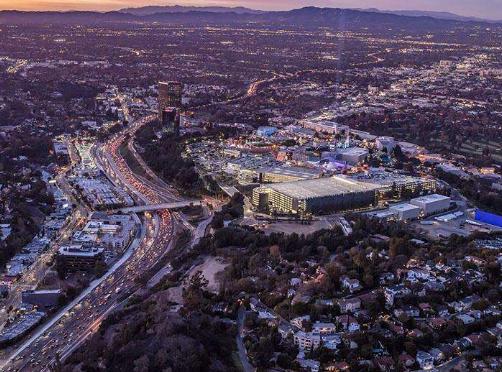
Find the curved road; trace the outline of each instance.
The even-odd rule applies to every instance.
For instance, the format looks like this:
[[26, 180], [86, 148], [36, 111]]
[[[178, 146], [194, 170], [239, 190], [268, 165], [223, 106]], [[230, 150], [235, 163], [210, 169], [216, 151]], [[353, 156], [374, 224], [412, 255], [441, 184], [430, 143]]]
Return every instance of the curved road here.
[[[147, 217], [143, 222], [141, 232], [120, 260], [101, 278], [96, 280], [74, 300], [33, 333], [27, 340], [10, 350], [10, 354], [0, 365], [0, 370], [13, 371], [40, 371], [47, 370], [59, 356], [64, 359], [96, 331], [106, 315], [116, 307], [118, 303], [139, 288], [136, 280], [162, 259], [172, 239], [175, 227], [175, 221], [169, 212], [163, 211], [152, 217]], [[157, 193], [135, 177], [128, 167], [124, 167], [125, 162], [118, 153], [118, 147], [125, 139], [126, 135], [132, 129], [128, 128], [125, 132], [115, 137], [96, 153], [107, 154], [99, 162], [107, 174], [114, 182], [131, 191], [145, 202], [153, 203], [161, 201]], [[130, 127], [138, 128], [145, 124], [146, 120], [142, 119]]]

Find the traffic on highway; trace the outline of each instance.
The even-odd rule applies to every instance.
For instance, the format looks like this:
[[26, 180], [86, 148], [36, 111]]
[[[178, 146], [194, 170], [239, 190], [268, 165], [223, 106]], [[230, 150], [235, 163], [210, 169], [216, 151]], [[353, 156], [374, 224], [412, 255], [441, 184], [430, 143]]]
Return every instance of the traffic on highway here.
[[[141, 217], [134, 215], [141, 227], [131, 245], [121, 258], [101, 278], [97, 279], [75, 299], [47, 322], [34, 331], [29, 338], [13, 349], [0, 367], [7, 371], [46, 371], [59, 360], [64, 360], [98, 329], [101, 323], [111, 311], [125, 304], [126, 300], [139, 288], [138, 279], [158, 262], [164, 256], [175, 231], [176, 218], [168, 210], [148, 213]], [[94, 153], [96, 163], [105, 173], [111, 182], [127, 191], [135, 199], [137, 204], [155, 204], [181, 200], [157, 183], [138, 176], [133, 173], [120, 153], [119, 149], [131, 135], [144, 125], [151, 121], [153, 117], [146, 117], [133, 123], [126, 129], [104, 144], [95, 146]]]

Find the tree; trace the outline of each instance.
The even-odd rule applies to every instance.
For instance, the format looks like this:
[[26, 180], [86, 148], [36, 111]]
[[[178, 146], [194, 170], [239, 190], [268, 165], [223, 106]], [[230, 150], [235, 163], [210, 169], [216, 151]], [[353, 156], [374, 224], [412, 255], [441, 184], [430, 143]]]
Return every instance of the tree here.
[[269, 249], [270, 255], [274, 258], [279, 259], [280, 257], [280, 247], [277, 245], [271, 245]]
[[134, 367], [133, 371], [136, 372], [148, 372], [149, 368], [149, 359], [147, 355], [144, 355], [134, 361]]
[[205, 289], [208, 285], [208, 281], [204, 276], [201, 271], [197, 271], [191, 278], [189, 284], [189, 289], [192, 290], [201, 291]]
[[415, 356], [417, 352], [417, 347], [414, 342], [410, 341], [406, 341], [404, 344], [404, 347], [407, 353], [412, 356], [415, 357]]
[[107, 267], [105, 263], [103, 261], [99, 260], [97, 261], [96, 262], [94, 268], [94, 272], [97, 277], [101, 277], [102, 276], [106, 273]]
[[188, 309], [192, 310], [200, 308], [203, 302], [204, 298], [204, 291], [208, 284], [207, 279], [203, 275], [201, 271], [197, 271], [190, 279], [189, 284], [185, 290], [184, 289], [183, 297], [185, 301], [185, 304]]

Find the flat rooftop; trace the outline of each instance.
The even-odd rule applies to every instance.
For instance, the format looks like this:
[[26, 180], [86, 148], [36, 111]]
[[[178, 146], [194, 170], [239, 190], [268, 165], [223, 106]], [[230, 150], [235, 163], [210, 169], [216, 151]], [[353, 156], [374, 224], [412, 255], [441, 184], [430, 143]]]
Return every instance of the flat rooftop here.
[[60, 294], [61, 292], [61, 290], [59, 289], [48, 289], [44, 290], [29, 290], [22, 293], [37, 294]]
[[267, 185], [267, 188], [294, 198], [303, 199], [316, 198], [340, 195], [362, 192], [374, 191], [382, 187], [379, 185], [360, 182], [339, 176], [309, 180], [280, 183], [269, 185]]
[[450, 200], [450, 197], [438, 194], [430, 194], [432, 195], [427, 195], [410, 200], [413, 202], [426, 203], [428, 203], [440, 201]]
[[337, 149], [337, 153], [341, 154], [352, 155], [365, 155], [369, 153], [368, 149], [359, 147], [348, 147], [350, 148], [342, 149]]
[[89, 257], [93, 257], [104, 252], [104, 248], [99, 247], [95, 247], [85, 248], [80, 245], [73, 245], [69, 246], [64, 246], [60, 247], [59, 252], [60, 255], [71, 256]]
[[397, 211], [403, 211], [420, 210], [420, 206], [419, 208], [418, 206], [406, 203], [401, 203], [403, 204], [398, 204], [390, 206], [390, 209]]
[[298, 167], [264, 167], [257, 170], [258, 173], [269, 173], [288, 176], [292, 176], [306, 178], [310, 178], [315, 177], [320, 175], [320, 171], [315, 169], [304, 168]]

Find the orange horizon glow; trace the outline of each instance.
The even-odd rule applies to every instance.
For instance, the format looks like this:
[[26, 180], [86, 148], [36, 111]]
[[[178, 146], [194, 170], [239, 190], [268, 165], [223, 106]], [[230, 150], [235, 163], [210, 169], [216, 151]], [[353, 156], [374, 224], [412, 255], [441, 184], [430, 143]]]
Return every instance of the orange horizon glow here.
[[[69, 11], [73, 10], [96, 11], [108, 11], [117, 10], [130, 7], [155, 6], [168, 6], [172, 5], [191, 6], [227, 6], [225, 7], [244, 6], [251, 7], [255, 4], [262, 9], [281, 9], [281, 7], [274, 6], [272, 1], [264, 0], [253, 0], [249, 1], [227, 0], [179, 0], [177, 1], [147, 0], [55, 0], [0, 0], [0, 10], [40, 11]], [[284, 5], [288, 3], [280, 0], [276, 3]], [[297, 3], [296, 1], [292, 1], [290, 4]]]
[[401, 0], [0, 0], [0, 10], [43, 11], [68, 11], [72, 10], [91, 11], [109, 11], [132, 7], [172, 5], [191, 6], [213, 6], [234, 7], [241, 6], [254, 9], [267, 10], [285, 10], [311, 6], [339, 8], [357, 8], [361, 9], [376, 8], [383, 10], [414, 10], [452, 12], [460, 15], [480, 17], [488, 19], [502, 20], [502, 0], [409, 0], [405, 2]]

